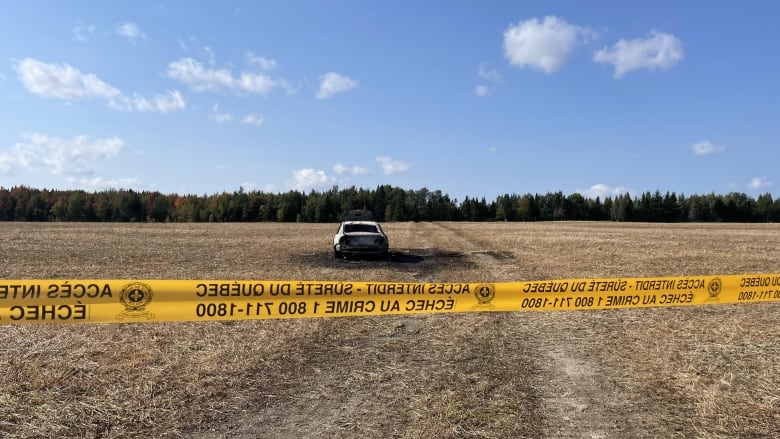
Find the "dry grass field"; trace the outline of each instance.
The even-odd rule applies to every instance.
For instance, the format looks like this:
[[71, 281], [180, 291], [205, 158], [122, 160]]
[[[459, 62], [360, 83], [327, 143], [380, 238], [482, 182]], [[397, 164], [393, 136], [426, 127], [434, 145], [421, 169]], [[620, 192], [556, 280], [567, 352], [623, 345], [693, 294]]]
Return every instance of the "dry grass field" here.
[[[493, 313], [207, 323], [134, 324], [92, 324], [64, 326], [0, 325], [0, 436], [24, 438], [55, 437], [112, 438], [136, 437], [247, 438], [768, 438], [780, 436], [780, 303], [655, 309], [532, 313]], [[0, 223], [0, 278], [85, 278], [258, 279], [390, 281], [512, 281], [534, 279], [695, 275], [780, 272], [780, 225], [753, 224], [477, 223], [387, 223], [393, 253], [388, 260], [334, 260], [330, 244], [335, 224], [58, 224]]]

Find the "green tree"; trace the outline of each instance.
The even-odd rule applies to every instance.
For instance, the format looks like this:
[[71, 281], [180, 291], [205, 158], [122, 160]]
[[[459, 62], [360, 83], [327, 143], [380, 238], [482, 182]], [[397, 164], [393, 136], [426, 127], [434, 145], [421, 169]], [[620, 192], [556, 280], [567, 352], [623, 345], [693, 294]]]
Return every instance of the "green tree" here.
[[775, 210], [775, 204], [772, 197], [770, 193], [766, 193], [759, 196], [756, 202], [756, 220], [764, 222], [770, 222], [777, 221], [777, 214]]
[[582, 220], [587, 219], [588, 207], [586, 199], [579, 193], [573, 193], [566, 198], [566, 205], [567, 219], [572, 220]]
[[16, 207], [16, 201], [9, 190], [4, 188], [0, 188], [0, 221], [10, 221], [14, 220], [14, 214]]
[[67, 204], [67, 217], [69, 221], [89, 221], [94, 220], [94, 214], [90, 206], [89, 196], [84, 191], [74, 191], [69, 196]]
[[131, 222], [146, 221], [146, 216], [141, 198], [138, 193], [132, 190], [122, 190], [116, 192], [115, 205], [116, 219], [121, 222]]
[[518, 201], [516, 210], [518, 219], [524, 221], [534, 221], [538, 220], [539, 216], [539, 210], [537, 205], [536, 198], [530, 194], [526, 194], [521, 197]]
[[157, 222], [165, 222], [170, 221], [172, 205], [170, 197], [166, 195], [159, 194], [154, 197], [148, 212], [148, 217], [150, 221]]

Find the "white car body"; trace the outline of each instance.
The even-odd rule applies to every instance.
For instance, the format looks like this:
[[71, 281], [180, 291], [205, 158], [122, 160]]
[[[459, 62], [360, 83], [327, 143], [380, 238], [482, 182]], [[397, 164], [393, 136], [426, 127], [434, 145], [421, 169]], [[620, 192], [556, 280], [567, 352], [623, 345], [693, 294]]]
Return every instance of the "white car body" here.
[[340, 225], [333, 239], [333, 243], [334, 257], [339, 258], [348, 255], [366, 254], [382, 256], [387, 255], [389, 246], [389, 240], [379, 224], [375, 221], [361, 220], [343, 221]]

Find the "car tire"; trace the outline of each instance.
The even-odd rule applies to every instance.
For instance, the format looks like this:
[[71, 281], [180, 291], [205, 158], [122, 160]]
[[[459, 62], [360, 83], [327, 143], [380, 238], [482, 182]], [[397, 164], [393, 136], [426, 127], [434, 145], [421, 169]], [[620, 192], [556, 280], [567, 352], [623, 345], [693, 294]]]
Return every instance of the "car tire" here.
[[334, 248], [334, 258], [337, 259], [342, 259], [342, 253]]

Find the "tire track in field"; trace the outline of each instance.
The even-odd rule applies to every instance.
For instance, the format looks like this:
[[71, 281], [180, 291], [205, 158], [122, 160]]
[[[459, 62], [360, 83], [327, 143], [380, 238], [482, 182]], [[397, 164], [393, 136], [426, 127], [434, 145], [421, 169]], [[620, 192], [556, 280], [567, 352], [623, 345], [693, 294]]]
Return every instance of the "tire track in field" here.
[[[532, 373], [531, 380], [537, 383], [540, 398], [530, 403], [536, 404], [534, 411], [545, 419], [544, 438], [574, 438], [605, 439], [621, 437], [625, 422], [614, 415], [627, 398], [618, 389], [607, 370], [589, 348], [592, 343], [585, 335], [574, 316], [534, 314], [534, 321], [545, 328], [539, 331], [531, 327], [532, 348], [538, 352], [539, 366]], [[473, 261], [487, 278], [479, 281], [489, 280], [497, 282], [517, 280], [518, 265], [522, 262], [510, 254], [499, 252], [478, 238], [457, 230], [457, 225], [448, 223], [429, 223], [426, 228], [426, 235], [441, 237]], [[517, 318], [516, 314], [497, 318]]]
[[[459, 236], [451, 230], [445, 229], [438, 223], [426, 222], [422, 222], [415, 228], [414, 239], [417, 247], [425, 253], [427, 261], [422, 265], [422, 270], [411, 274], [414, 279], [419, 282], [436, 282], [444, 280], [438, 276], [448, 268], [462, 268], [463, 253], [460, 248], [453, 251], [452, 247], [444, 248], [438, 248], [438, 242], [442, 240], [442, 230], [446, 230], [444, 240], [451, 242]], [[435, 263], [435, 267], [430, 265]]]
[[539, 349], [544, 366], [539, 377], [539, 388], [542, 394], [541, 409], [547, 420], [545, 428], [547, 438], [567, 438], [574, 437], [594, 439], [604, 439], [625, 437], [625, 421], [616, 416], [628, 400], [617, 388], [606, 368], [601, 365], [597, 358], [592, 358], [588, 340], [582, 340], [578, 330], [567, 325], [552, 330], [553, 336], [541, 341]]
[[487, 243], [474, 236], [458, 230], [457, 226], [451, 223], [436, 222], [431, 224], [431, 234], [435, 236], [442, 236], [447, 243], [454, 246], [471, 262], [477, 266], [477, 271], [482, 277], [478, 279], [470, 279], [467, 281], [487, 281], [500, 282], [517, 280], [517, 273], [518, 261], [511, 252], [504, 251], [493, 248]]

